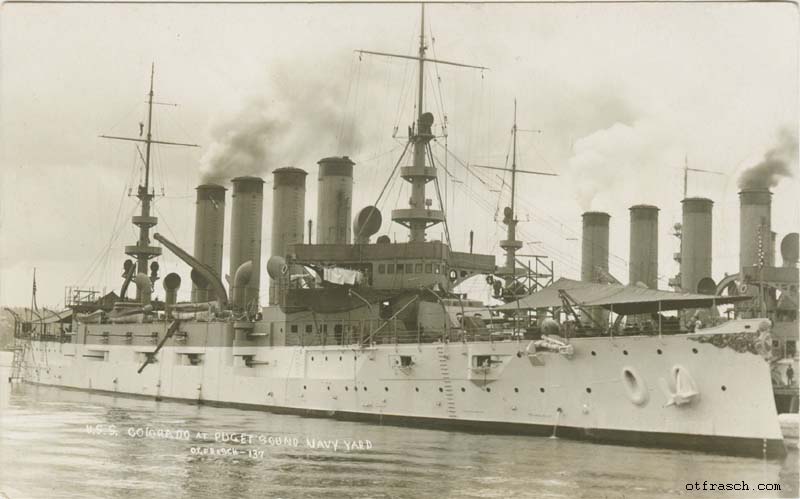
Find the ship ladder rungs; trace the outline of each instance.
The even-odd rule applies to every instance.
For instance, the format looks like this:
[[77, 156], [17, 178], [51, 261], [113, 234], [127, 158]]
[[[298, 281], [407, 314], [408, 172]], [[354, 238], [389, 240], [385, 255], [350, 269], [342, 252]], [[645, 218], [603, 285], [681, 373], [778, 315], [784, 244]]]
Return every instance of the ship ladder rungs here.
[[454, 399], [451, 379], [449, 373], [449, 367], [444, 349], [441, 347], [437, 347], [437, 351], [441, 374], [444, 385], [444, 394], [447, 405], [447, 410], [449, 418], [456, 418], [457, 416]]
[[27, 344], [15, 344], [12, 348], [13, 352], [14, 352], [12, 360], [12, 371], [8, 381], [12, 382], [15, 380], [22, 380], [23, 367], [25, 355], [27, 350]]

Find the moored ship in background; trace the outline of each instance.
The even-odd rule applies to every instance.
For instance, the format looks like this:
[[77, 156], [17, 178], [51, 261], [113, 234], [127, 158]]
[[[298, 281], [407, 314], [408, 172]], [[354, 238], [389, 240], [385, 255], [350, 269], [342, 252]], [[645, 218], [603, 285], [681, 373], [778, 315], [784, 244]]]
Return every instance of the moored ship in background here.
[[[194, 252], [155, 232], [152, 237], [191, 269], [191, 302], [176, 302], [182, 280], [176, 272], [160, 278], [157, 260], [163, 249], [150, 240], [158, 219], [150, 213], [149, 161], [151, 144], [185, 145], [152, 138], [153, 79], [151, 74], [147, 131], [142, 138], [110, 137], [144, 143], [145, 175], [137, 193], [142, 211], [131, 220], [139, 232], [138, 242], [125, 248], [127, 255], [119, 294], [69, 293], [66, 311], [26, 318], [16, 315], [14, 377], [33, 383], [102, 392], [385, 423], [416, 424], [456, 429], [558, 436], [602, 442], [691, 449], [757, 456], [782, 456], [785, 451], [771, 387], [770, 361], [775, 355], [772, 336], [779, 321], [751, 305], [774, 295], [777, 304], [785, 291], [771, 292], [765, 262], [757, 263], [758, 282], [744, 266], [739, 279], [709, 285], [711, 246], [697, 236], [710, 221], [710, 204], [684, 199], [680, 292], [657, 290], [658, 209], [644, 204], [631, 207], [631, 286], [615, 282], [608, 269], [609, 215], [590, 211], [583, 216], [581, 281], [561, 279], [522, 262], [517, 252], [524, 244], [516, 236], [515, 179], [518, 173], [540, 173], [517, 169], [515, 152], [510, 168], [491, 167], [511, 173], [511, 204], [503, 211], [507, 237], [498, 243], [507, 258], [498, 266], [493, 255], [451, 249], [446, 213], [439, 192], [439, 170], [430, 148], [435, 117], [424, 110], [424, 66], [431, 63], [478, 67], [427, 58], [424, 29], [416, 57], [361, 51], [365, 54], [412, 59], [418, 63], [417, 116], [393, 172], [411, 187], [408, 206], [392, 210], [391, 221], [408, 229], [408, 242], [395, 242], [384, 235], [372, 240], [382, 227], [383, 215], [376, 206], [367, 206], [352, 217], [352, 193], [355, 164], [347, 155], [320, 159], [315, 244], [305, 222], [306, 171], [291, 166], [272, 171], [272, 241], [269, 261], [261, 262], [264, 179], [252, 176], [232, 178], [228, 281], [222, 271], [227, 188], [213, 183], [197, 187]], [[503, 305], [489, 306], [455, 291], [459, 283], [483, 275]], [[728, 320], [714, 316], [718, 306], [733, 303], [742, 317]], [[742, 191], [742, 224], [752, 228], [750, 195]], [[270, 278], [268, 306], [261, 306], [262, 269]], [[786, 287], [787, 300], [797, 296], [796, 234], [794, 238], [794, 288]], [[445, 240], [429, 240], [429, 229], [441, 225]], [[156, 281], [161, 279], [166, 299], [153, 299]], [[744, 262], [752, 261], [752, 238], [746, 238]], [[516, 149], [516, 115], [512, 132]], [[127, 298], [132, 283], [136, 297]]]

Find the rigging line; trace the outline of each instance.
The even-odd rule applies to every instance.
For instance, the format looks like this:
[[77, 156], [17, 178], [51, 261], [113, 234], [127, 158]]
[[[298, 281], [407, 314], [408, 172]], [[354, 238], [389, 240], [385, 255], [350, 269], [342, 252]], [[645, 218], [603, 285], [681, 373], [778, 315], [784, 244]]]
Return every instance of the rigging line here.
[[170, 120], [177, 125], [177, 126], [184, 134], [184, 140], [175, 140], [182, 142], [193, 142], [191, 139], [192, 136], [182, 124], [178, 118], [174, 116], [171, 116], [170, 113], [163, 113], [167, 120]]
[[[446, 209], [443, 203], [438, 178], [438, 174], [434, 178], [434, 183], [439, 204], [444, 216], [443, 219], [445, 234], [447, 241], [448, 246], [452, 248], [451, 240], [450, 235], [446, 213]], [[430, 142], [426, 146], [426, 151], [432, 166], [435, 164], [430, 145]]]
[[393, 177], [406, 153], [411, 142], [410, 141], [406, 143], [403, 152], [398, 159], [390, 175], [379, 194], [375, 204], [377, 207], [377, 204], [380, 200], [384, 193], [389, 183]]
[[[345, 123], [347, 120], [347, 110], [350, 99], [353, 77], [354, 69], [354, 65], [359, 63], [352, 59], [349, 70], [349, 74], [347, 90], [345, 96], [345, 100], [344, 107], [345, 111], [342, 115], [339, 125], [336, 138], [337, 142], [337, 151], [341, 148], [342, 137]], [[360, 62], [360, 56], [359, 59]]]
[[[380, 95], [384, 96], [389, 95], [389, 89], [391, 82], [391, 66], [386, 65], [382, 67], [385, 69], [382, 89], [379, 89]], [[373, 151], [373, 155], [377, 155], [379, 150], [383, 149], [386, 141], [386, 137], [384, 134], [380, 134], [380, 138], [373, 143], [375, 143], [375, 147]], [[380, 106], [380, 113], [378, 117], [376, 123], [386, 123], [387, 106]], [[368, 182], [371, 184], [375, 176], [375, 172], [373, 169], [368, 177]], [[370, 95], [368, 102], [374, 102], [374, 95]]]
[[[448, 151], [449, 154], [462, 166], [470, 173], [489, 189], [495, 186], [489, 181], [485, 181], [453, 153]], [[626, 265], [628, 262], [623, 258], [613, 253], [609, 253], [609, 256], [614, 258]], [[561, 227], [568, 227], [568, 224], [564, 223], [552, 215], [547, 215], [550, 217], [560, 222]], [[614, 267], [619, 271], [620, 267]]]
[[166, 217], [161, 212], [155, 204], [153, 205], [155, 210], [161, 218], [162, 221], [163, 219], [164, 224], [170, 232], [171, 236], [175, 241], [179, 240], [179, 239], [168, 222]]
[[139, 109], [142, 103], [138, 102], [133, 104], [124, 115], [107, 130], [113, 131], [116, 127], [130, 116], [135, 111]]
[[[439, 100], [441, 104], [441, 110], [443, 118], [443, 135], [447, 135], [446, 133], [447, 117], [443, 96], [441, 85], [442, 81], [440, 74], [438, 70], [438, 64], [434, 63], [434, 70], [436, 74], [438, 93], [439, 91]], [[432, 31], [432, 28], [429, 23], [429, 31], [431, 42], [431, 48], [434, 55], [434, 59], [438, 59], [436, 51], [436, 47], [435, 38]]]
[[400, 149], [400, 145], [396, 145], [390, 149], [383, 152], [377, 154], [369, 158], [364, 159], [356, 157], [351, 158], [356, 162], [362, 164], [370, 162], [386, 156], [395, 152]]
[[[353, 108], [349, 130], [350, 132], [350, 139], [351, 144], [355, 140], [356, 116], [358, 112], [358, 103], [360, 92], [361, 70], [362, 66], [359, 62], [357, 68], [356, 85], [353, 100]], [[347, 143], [344, 136], [348, 130], [344, 129], [342, 137], [342, 142]], [[369, 73], [367, 73], [366, 77], [369, 82]], [[369, 71], [369, 66], [366, 70]]]
[[[111, 236], [109, 236], [109, 241], [106, 248], [101, 250], [78, 281], [82, 283], [88, 278], [87, 275], [93, 269], [99, 259], [106, 257], [114, 238], [114, 233], [121, 230], [121, 221], [120, 214], [121, 214], [125, 199], [125, 193], [127, 186], [123, 184], [122, 192], [121, 193], [117, 211], [112, 228]], [[135, 170], [136, 164], [135, 157], [133, 164], [130, 170], [129, 178], [132, 177]]]
[[[406, 91], [408, 81], [408, 71], [410, 63], [409, 59], [404, 59], [404, 64], [403, 75], [401, 81], [401, 91], [398, 100], [398, 104], [395, 115], [394, 126], [395, 131], [399, 127], [402, 111], [405, 105], [405, 100], [404, 95]], [[412, 35], [410, 38], [406, 53], [410, 53], [412, 50], [416, 36]]]
[[[489, 184], [485, 181], [477, 174], [473, 170], [468, 168], [468, 167], [465, 163], [452, 153], [450, 152], [451, 156], [470, 173], [488, 188]], [[480, 196], [469, 188], [470, 192], [474, 197], [474, 200], [479, 202], [477, 204], [481, 205], [483, 200], [483, 196]], [[562, 255], [572, 261], [576, 260], [571, 256], [558, 250], [558, 253]], [[520, 232], [530, 239], [530, 237], [527, 232], [523, 230]], [[566, 265], [569, 267], [577, 268], [571, 265]], [[486, 213], [491, 213], [489, 209]], [[615, 269], [617, 268], [615, 265]]]
[[[123, 227], [121, 224], [117, 231], [113, 234], [105, 248], [100, 252], [84, 275], [85, 276], [78, 281], [84, 286], [94, 275], [97, 270], [99, 269], [103, 259], [108, 257], [114, 244], [122, 232]], [[128, 212], [128, 216], [132, 216], [135, 211], [136, 207]], [[105, 266], [108, 265], [106, 260]]]
[[[553, 249], [552, 253], [556, 253], [562, 258], [569, 261], [565, 265], [566, 267], [574, 269], [580, 268], [571, 263], [576, 260], [572, 256], [557, 249], [547, 242], [546, 246]], [[491, 209], [482, 197], [477, 195], [470, 188], [469, 190], [475, 197], [476, 205], [478, 206], [488, 214], [491, 214]], [[530, 238], [529, 232], [521, 230], [520, 233], [524, 238]], [[492, 251], [494, 251], [497, 246], [496, 237], [492, 239], [493, 243]], [[495, 235], [497, 234], [500, 228], [498, 225], [495, 225]]]

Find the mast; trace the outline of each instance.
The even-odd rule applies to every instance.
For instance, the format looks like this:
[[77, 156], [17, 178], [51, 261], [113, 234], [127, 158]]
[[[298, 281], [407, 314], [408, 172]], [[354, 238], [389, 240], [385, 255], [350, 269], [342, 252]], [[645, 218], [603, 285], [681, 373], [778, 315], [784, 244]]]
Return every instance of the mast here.
[[[434, 209], [432, 201], [426, 197], [426, 187], [429, 182], [435, 182], [437, 178], [437, 169], [432, 161], [428, 165], [426, 158], [432, 158], [430, 150], [430, 141], [434, 139], [432, 128], [434, 120], [433, 114], [424, 111], [424, 79], [426, 62], [485, 70], [485, 67], [427, 58], [426, 54], [427, 48], [425, 41], [425, 17], [424, 4], [421, 5], [419, 48], [416, 56], [403, 55], [363, 50], [357, 50], [356, 53], [415, 60], [418, 62], [418, 86], [416, 122], [409, 129], [409, 143], [412, 147], [412, 165], [401, 167], [400, 177], [411, 184], [411, 194], [408, 208], [392, 210], [392, 220], [409, 229], [409, 242], [425, 242], [427, 228], [445, 221], [444, 209]], [[444, 207], [442, 200], [436, 189], [440, 207]], [[401, 156], [397, 164], [404, 158]]]
[[[517, 134], [519, 130], [517, 123], [517, 101], [515, 97], [514, 102], [514, 112], [512, 130], [512, 161], [511, 168], [472, 164], [471, 167], [483, 168], [511, 173], [511, 195], [510, 206], [505, 207], [503, 213], [503, 222], [507, 227], [506, 239], [499, 242], [499, 246], [505, 251], [505, 262], [503, 267], [499, 268], [496, 274], [506, 279], [506, 290], [513, 290], [512, 284], [516, 282], [518, 275], [524, 276], [531, 269], [522, 269], [519, 274], [516, 269], [517, 251], [523, 247], [523, 242], [516, 239], [516, 227], [519, 221], [516, 217], [515, 209], [516, 197], [516, 175], [519, 173], [548, 176], [558, 176], [558, 174], [528, 170], [521, 170], [517, 168]], [[542, 132], [539, 130], [526, 130], [534, 132]]]
[[424, 21], [425, 17], [424, 4], [422, 4], [420, 22], [420, 40], [418, 52], [418, 95], [416, 123], [410, 138], [413, 143], [413, 170], [404, 169], [401, 173], [402, 178], [411, 184], [412, 191], [408, 210], [393, 210], [392, 219], [402, 224], [408, 224], [410, 231], [409, 242], [424, 242], [426, 237], [425, 229], [444, 221], [444, 212], [437, 210], [427, 210], [426, 186], [428, 182], [435, 179], [437, 174], [435, 165], [426, 165], [427, 150], [430, 142], [433, 138], [431, 127], [433, 120], [433, 116], [429, 114], [427, 120], [424, 114], [424, 77], [426, 48], [424, 30]]
[[[151, 203], [155, 195], [150, 190], [149, 180], [150, 170], [151, 144], [160, 144], [193, 147], [199, 147], [198, 145], [152, 140], [152, 115], [154, 100], [154, 63], [151, 63], [151, 71], [150, 84], [147, 103], [148, 109], [146, 128], [147, 133], [145, 139], [115, 136], [99, 135], [103, 138], [140, 142], [145, 142], [144, 168], [145, 172], [143, 184], [138, 186], [136, 197], [140, 200], [141, 209], [139, 214], [132, 217], [131, 222], [140, 229], [137, 244], [125, 246], [125, 254], [135, 258], [137, 263], [136, 273], [148, 274], [148, 260], [160, 256], [162, 252], [162, 247], [150, 245], [150, 231], [158, 222], [157, 217], [151, 216]], [[141, 294], [137, 287], [137, 301], [141, 301]]]
[[512, 157], [511, 180], [511, 200], [508, 212], [504, 214], [504, 221], [507, 225], [507, 239], [499, 244], [506, 252], [506, 269], [511, 276], [515, 276], [516, 251], [522, 248], [522, 242], [516, 239], [516, 226], [518, 222], [516, 218], [515, 209], [516, 161], [517, 137], [517, 102], [515, 97], [514, 104], [514, 119], [512, 129]]
[[688, 168], [688, 155], [685, 155], [685, 159], [683, 171], [684, 171], [683, 180], [683, 198], [686, 199], [688, 190], [688, 174], [690, 171], [694, 172], [707, 173], [719, 175], [723, 175], [723, 173], [715, 171], [693, 168]]

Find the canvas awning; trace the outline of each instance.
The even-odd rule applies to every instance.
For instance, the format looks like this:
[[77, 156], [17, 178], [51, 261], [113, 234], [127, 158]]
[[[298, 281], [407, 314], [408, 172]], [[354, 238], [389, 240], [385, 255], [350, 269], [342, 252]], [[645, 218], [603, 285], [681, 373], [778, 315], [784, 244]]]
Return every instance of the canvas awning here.
[[517, 301], [498, 306], [498, 310], [523, 310], [563, 306], [558, 290], [564, 290], [582, 307], [601, 307], [622, 315], [630, 315], [691, 308], [704, 308], [753, 299], [749, 296], [721, 296], [674, 292], [614, 284], [587, 283], [564, 278], [560, 278], [548, 287], [524, 297]]
[[[72, 318], [73, 310], [71, 309], [67, 309], [60, 312], [55, 312], [48, 310], [42, 314], [42, 322], [46, 324], [60, 322], [71, 322]], [[47, 315], [43, 315], [46, 313]]]

